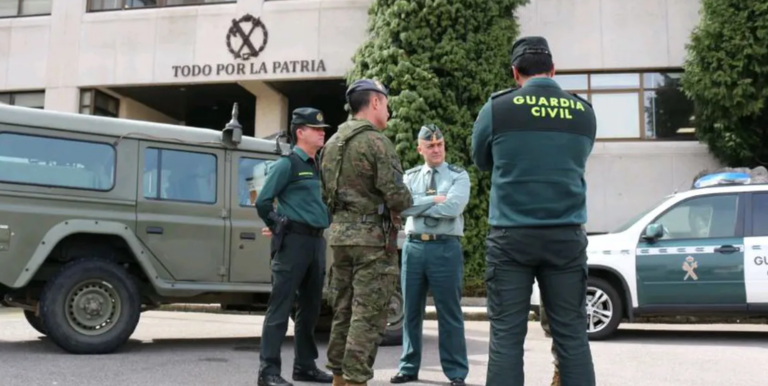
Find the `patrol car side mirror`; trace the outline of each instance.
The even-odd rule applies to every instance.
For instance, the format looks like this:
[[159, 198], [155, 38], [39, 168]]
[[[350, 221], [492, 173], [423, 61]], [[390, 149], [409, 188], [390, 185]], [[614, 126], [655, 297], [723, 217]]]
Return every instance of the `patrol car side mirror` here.
[[223, 141], [230, 145], [236, 146], [240, 144], [242, 139], [242, 127], [239, 123], [237, 119], [238, 115], [238, 104], [234, 103], [232, 112], [232, 116], [231, 121], [227, 123], [225, 127], [222, 131], [222, 135]]
[[642, 237], [647, 240], [655, 240], [663, 237], [664, 233], [663, 227], [661, 224], [657, 224], [653, 223], [648, 225], [645, 230], [645, 232]]

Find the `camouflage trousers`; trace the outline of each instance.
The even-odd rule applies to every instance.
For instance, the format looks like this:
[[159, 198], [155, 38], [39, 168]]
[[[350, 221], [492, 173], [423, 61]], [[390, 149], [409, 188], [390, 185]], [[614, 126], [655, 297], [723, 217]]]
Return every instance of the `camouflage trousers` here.
[[[551, 352], [553, 356], [554, 372], [553, 378], [550, 386], [560, 386], [559, 365], [557, 354], [555, 349], [554, 342], [552, 342], [551, 347]], [[545, 333], [547, 337], [551, 338], [551, 333], [550, 329], [549, 320], [545, 311], [544, 301], [540, 299], [540, 322], [541, 326]]]
[[386, 251], [383, 247], [349, 246], [333, 246], [333, 260], [330, 289], [334, 314], [327, 354], [328, 359], [326, 367], [336, 375], [342, 375], [349, 384], [364, 384], [373, 377], [373, 366], [377, 355], [378, 347], [386, 331], [388, 307], [390, 299], [396, 290], [399, 270], [397, 255]]

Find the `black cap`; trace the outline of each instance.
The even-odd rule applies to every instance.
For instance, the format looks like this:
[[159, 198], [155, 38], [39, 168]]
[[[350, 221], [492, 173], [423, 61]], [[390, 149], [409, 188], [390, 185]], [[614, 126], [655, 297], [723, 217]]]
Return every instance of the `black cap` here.
[[323, 115], [321, 111], [317, 109], [306, 107], [298, 108], [293, 111], [291, 124], [297, 127], [303, 126], [323, 128], [330, 127], [330, 125], [325, 124]]
[[547, 40], [545, 38], [538, 36], [533, 36], [531, 37], [524, 37], [517, 40], [512, 46], [511, 63], [514, 66], [521, 57], [527, 54], [547, 54], [551, 56], [551, 52], [549, 48]]
[[346, 95], [347, 101], [353, 93], [363, 91], [371, 91], [378, 92], [388, 97], [389, 95], [387, 88], [383, 85], [380, 81], [371, 79], [363, 79], [355, 81], [347, 90]]
[[440, 129], [436, 125], [432, 124], [428, 124], [423, 126], [420, 131], [418, 135], [419, 139], [427, 141], [436, 141], [442, 139], [443, 135]]

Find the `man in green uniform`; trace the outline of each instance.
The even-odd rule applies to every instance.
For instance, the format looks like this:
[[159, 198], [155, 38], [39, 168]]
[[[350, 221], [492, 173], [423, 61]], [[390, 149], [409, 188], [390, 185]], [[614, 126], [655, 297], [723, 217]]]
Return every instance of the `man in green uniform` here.
[[555, 71], [547, 41], [540, 37], [528, 37], [516, 41], [512, 50], [512, 72], [519, 87], [495, 93], [481, 110], [475, 123], [471, 140], [473, 162], [482, 171], [492, 171], [489, 217], [490, 229], [486, 242], [488, 315], [491, 325], [487, 386], [524, 386], [523, 353], [533, 281], [537, 279], [549, 322], [559, 366], [561, 384], [565, 386], [595, 386], [594, 368], [587, 333], [586, 296], [587, 266], [587, 238], [582, 226], [586, 221], [586, 187], [584, 175], [587, 160], [593, 148], [596, 132], [596, 119], [592, 107], [586, 100], [562, 90], [552, 78]]
[[445, 141], [441, 131], [437, 126], [429, 124], [421, 128], [418, 137], [418, 150], [426, 162], [406, 171], [405, 182], [412, 192], [415, 206], [403, 212], [402, 216], [407, 218], [405, 229], [407, 238], [403, 246], [401, 283], [405, 302], [403, 348], [398, 374], [391, 378], [391, 383], [396, 384], [417, 381], [420, 368], [422, 351], [422, 327], [428, 289], [432, 293], [437, 311], [439, 332], [439, 353], [444, 374], [451, 381], [450, 386], [465, 386], [465, 379], [468, 373], [468, 363], [463, 315], [460, 303], [463, 286], [463, 253], [460, 241], [464, 226], [463, 212], [469, 200], [470, 190], [469, 174], [462, 168], [445, 162]]
[[[289, 386], [293, 385], [281, 377], [281, 349], [296, 293], [298, 306], [295, 323], [295, 354], [293, 380], [306, 382], [331, 383], [332, 377], [316, 367], [315, 361], [318, 356], [314, 332], [321, 309], [326, 261], [326, 244], [322, 233], [329, 227], [328, 210], [321, 197], [319, 169], [315, 155], [324, 143], [326, 125], [321, 111], [311, 108], [299, 108], [293, 112], [291, 134], [296, 143], [289, 155], [280, 158], [272, 165], [255, 203], [259, 216], [269, 228], [265, 233], [273, 235], [272, 290], [263, 326], [260, 355], [259, 386]], [[276, 198], [278, 203], [275, 211], [273, 203]]]
[[345, 94], [353, 117], [339, 127], [338, 132], [331, 137], [323, 150], [322, 159], [323, 194], [332, 216], [329, 238], [333, 251], [331, 288], [333, 299], [334, 316], [328, 350], [328, 367], [334, 374], [334, 386], [349, 385], [366, 385], [373, 376], [373, 366], [385, 328], [389, 301], [396, 290], [398, 275], [397, 236], [400, 212], [412, 206], [412, 195], [403, 181], [403, 170], [392, 143], [382, 132], [386, 127], [389, 116], [387, 105], [388, 91], [377, 81], [365, 79], [354, 82]]

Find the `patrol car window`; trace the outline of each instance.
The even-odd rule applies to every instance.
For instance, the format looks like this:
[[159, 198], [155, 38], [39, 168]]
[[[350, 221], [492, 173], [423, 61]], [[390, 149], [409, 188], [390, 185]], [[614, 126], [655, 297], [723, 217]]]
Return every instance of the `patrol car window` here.
[[755, 193], [752, 197], [752, 236], [768, 236], [768, 193]]
[[0, 136], [0, 181], [11, 183], [103, 191], [109, 191], [114, 187], [116, 149], [110, 145], [103, 143], [3, 132]]
[[693, 198], [682, 202], [663, 214], [654, 222], [662, 225], [666, 228], [662, 240], [731, 237], [735, 236], [738, 205], [738, 196], [731, 194], [723, 194]]
[[143, 180], [143, 195], [146, 199], [190, 202], [212, 204], [216, 203], [217, 197], [217, 159], [215, 155], [203, 153], [164, 149], [148, 148], [145, 152], [145, 156]]
[[275, 161], [270, 160], [250, 158], [243, 157], [239, 159], [238, 168], [237, 186], [239, 205], [242, 207], [254, 206], [258, 193], [263, 186], [269, 166]]

